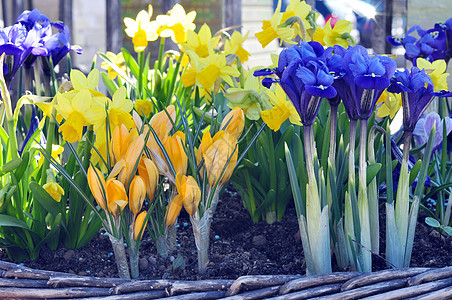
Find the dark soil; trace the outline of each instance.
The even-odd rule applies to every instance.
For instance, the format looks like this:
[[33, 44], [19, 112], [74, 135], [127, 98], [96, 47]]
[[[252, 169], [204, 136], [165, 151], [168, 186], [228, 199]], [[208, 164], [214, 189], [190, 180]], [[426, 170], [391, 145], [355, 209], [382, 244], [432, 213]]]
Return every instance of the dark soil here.
[[[244, 208], [240, 198], [232, 187], [222, 195], [212, 224], [210, 242], [210, 262], [206, 272], [200, 275], [197, 270], [197, 255], [190, 222], [186, 213], [182, 213], [178, 220], [177, 249], [166, 258], [161, 258], [146, 232], [140, 250], [140, 279], [174, 279], [193, 280], [209, 278], [235, 279], [239, 276], [257, 274], [305, 274], [305, 266], [302, 247], [299, 237], [295, 210], [291, 202], [282, 221], [270, 225], [262, 222], [257, 224], [252, 223], [248, 213]], [[70, 250], [63, 248], [53, 252], [44, 247], [38, 260], [23, 262], [25, 266], [41, 269], [104, 277], [117, 277], [117, 271], [109, 239], [105, 234], [99, 233], [87, 246], [77, 250]], [[424, 224], [424, 217], [421, 212], [420, 221], [416, 230], [416, 235], [411, 267], [443, 267], [450, 263], [452, 252], [452, 237], [443, 236]], [[374, 270], [386, 269], [386, 263], [383, 258], [373, 255]], [[184, 269], [180, 268], [173, 270], [173, 261], [180, 254], [186, 265]], [[5, 251], [0, 251], [0, 260], [8, 260]], [[382, 220], [381, 241], [384, 242], [384, 220]], [[333, 257], [333, 271], [342, 271], [336, 266]], [[382, 244], [379, 252], [384, 253], [384, 245]]]

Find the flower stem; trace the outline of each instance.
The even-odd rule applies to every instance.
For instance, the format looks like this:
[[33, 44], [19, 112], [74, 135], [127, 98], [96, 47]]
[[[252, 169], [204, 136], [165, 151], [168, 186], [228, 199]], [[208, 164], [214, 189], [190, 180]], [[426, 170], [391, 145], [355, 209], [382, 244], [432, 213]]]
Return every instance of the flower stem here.
[[124, 243], [123, 238], [119, 239], [109, 234], [110, 241], [112, 245], [115, 258], [120, 278], [130, 279], [129, 267], [128, 266], [127, 260]]

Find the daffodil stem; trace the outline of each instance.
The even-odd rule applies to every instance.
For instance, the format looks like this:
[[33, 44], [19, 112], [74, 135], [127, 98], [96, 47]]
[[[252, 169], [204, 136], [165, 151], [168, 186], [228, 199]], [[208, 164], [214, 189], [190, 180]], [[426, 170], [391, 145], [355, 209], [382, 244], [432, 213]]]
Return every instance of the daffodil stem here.
[[8, 132], [9, 138], [10, 153], [9, 154], [11, 159], [18, 158], [17, 145], [17, 140], [15, 131], [15, 127], [13, 114], [10, 94], [7, 86], [4, 80], [0, 80], [1, 93], [5, 109], [7, 125]]
[[179, 58], [173, 71], [173, 75], [170, 83], [170, 87], [168, 91], [167, 100], [166, 105], [169, 105], [171, 102], [172, 96], [178, 75], [180, 67], [184, 54], [184, 52], [181, 52], [179, 56]]
[[[46, 144], [46, 152], [51, 156], [52, 152], [53, 140], [54, 142], [55, 136], [55, 125], [56, 127], [55, 121], [53, 117], [54, 116], [56, 115], [56, 111], [53, 107], [52, 115], [53, 116], [47, 119], [49, 119], [49, 123], [47, 128], [47, 132], [46, 139], [47, 137]], [[45, 184], [46, 182], [46, 171], [49, 167], [50, 166], [50, 162], [46, 159], [45, 159], [41, 167], [41, 184]]]
[[164, 49], [165, 43], [165, 38], [163, 37], [161, 37], [160, 48], [159, 47], [158, 62], [158, 69], [161, 73], [162, 72], [163, 62], [162, 63]]
[[119, 239], [111, 235], [109, 235], [110, 241], [112, 245], [116, 263], [117, 264], [118, 272], [120, 278], [129, 279], [130, 279], [129, 267], [128, 265], [124, 242], [123, 238]]

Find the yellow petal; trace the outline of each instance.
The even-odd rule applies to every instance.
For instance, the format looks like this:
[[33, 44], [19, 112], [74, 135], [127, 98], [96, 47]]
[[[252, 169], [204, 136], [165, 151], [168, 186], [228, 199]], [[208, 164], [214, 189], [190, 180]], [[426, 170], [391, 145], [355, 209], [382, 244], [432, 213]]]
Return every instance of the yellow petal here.
[[128, 199], [126, 191], [123, 184], [119, 180], [111, 179], [106, 182], [106, 186], [107, 200], [108, 210], [112, 213], [114, 217], [119, 217], [120, 213], [128, 203]]
[[167, 207], [165, 217], [165, 223], [167, 227], [172, 226], [175, 222], [181, 210], [182, 206], [182, 199], [180, 195], [176, 195], [170, 202]]
[[195, 179], [191, 176], [183, 176], [182, 181], [183, 181], [182, 185], [183, 193], [182, 198], [183, 196], [183, 204], [185, 209], [191, 217], [196, 211], [197, 211], [201, 196], [201, 191]]
[[88, 86], [88, 82], [86, 77], [85, 76], [81, 71], [74, 69], [72, 69], [70, 74], [70, 78], [72, 83], [72, 85], [75, 90], [80, 90], [87, 87]]
[[146, 193], [146, 188], [144, 180], [139, 176], [134, 176], [134, 177], [131, 182], [129, 189], [129, 207], [133, 215], [137, 215], [141, 210], [144, 200]]
[[236, 107], [227, 114], [223, 120], [223, 121], [220, 126], [220, 129], [225, 131], [226, 133], [231, 134], [234, 138], [238, 140], [242, 133], [244, 128], [245, 123], [245, 119], [244, 114], [242, 109], [238, 107]]
[[[146, 215], [147, 217], [147, 211], [143, 211], [136, 217], [134, 225], [134, 241], [141, 240], [143, 233], [144, 233], [147, 222]], [[141, 235], [139, 235], [140, 233], [141, 230]]]
[[100, 207], [104, 210], [106, 209], [106, 195], [104, 194], [106, 186], [106, 183], [103, 174], [97, 168], [90, 166], [88, 170], [87, 175], [88, 184], [93, 195], [96, 201]]
[[158, 184], [159, 179], [159, 175], [158, 170], [154, 163], [149, 159], [144, 157], [145, 158], [142, 158], [138, 167], [138, 172], [139, 174], [143, 179], [145, 183], [146, 187], [146, 191], [149, 202], [153, 200]]
[[55, 201], [60, 202], [61, 200], [61, 196], [64, 195], [64, 191], [63, 189], [58, 183], [54, 182], [49, 182], [45, 184], [44, 183], [43, 187]]

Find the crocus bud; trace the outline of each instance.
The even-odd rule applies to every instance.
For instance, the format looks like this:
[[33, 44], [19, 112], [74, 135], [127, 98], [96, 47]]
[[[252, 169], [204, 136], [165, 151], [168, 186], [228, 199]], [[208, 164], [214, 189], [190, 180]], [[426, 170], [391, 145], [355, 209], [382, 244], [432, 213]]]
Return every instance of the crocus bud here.
[[[144, 228], [146, 227], [147, 222], [146, 215], [147, 217], [147, 212], [145, 211], [143, 211], [136, 217], [134, 225], [134, 241], [141, 240], [141, 239], [144, 232]], [[140, 233], [141, 229], [142, 231], [140, 235]], [[143, 231], [142, 229], [143, 227]]]
[[131, 182], [129, 189], [129, 207], [134, 216], [136, 216], [141, 210], [146, 193], [146, 189], [144, 180], [139, 176], [134, 176], [134, 177]]
[[239, 139], [241, 135], [244, 128], [245, 123], [245, 119], [243, 111], [241, 108], [237, 107], [230, 111], [225, 117], [220, 127], [220, 129], [231, 135], [237, 140]]
[[[235, 167], [237, 160], [238, 152], [236, 148], [237, 140], [229, 134], [224, 134], [223, 138], [214, 141], [212, 145], [203, 153], [208, 180], [211, 187], [215, 186], [215, 185], [218, 180], [220, 186], [227, 182], [230, 178]], [[222, 176], [222, 172], [228, 162], [228, 164]], [[230, 156], [232, 158], [229, 160]]]
[[100, 170], [94, 167], [90, 166], [87, 173], [88, 184], [93, 195], [96, 201], [100, 207], [104, 210], [106, 210], [106, 197], [105, 193], [106, 183], [103, 175]]
[[182, 199], [181, 195], [178, 194], [171, 200], [167, 207], [167, 208], [165, 216], [165, 223], [167, 227], [172, 226], [175, 222], [181, 210], [182, 206]]
[[159, 173], [157, 168], [153, 162], [149, 159], [145, 157], [143, 157], [140, 162], [138, 166], [138, 172], [141, 177], [144, 181], [146, 187], [146, 191], [147, 195], [149, 201], [152, 201], [154, 197], [156, 189], [157, 189], [159, 178]]
[[176, 178], [176, 186], [180, 196], [181, 196], [183, 204], [185, 209], [189, 214], [191, 216], [197, 211], [199, 203], [201, 196], [201, 192], [199, 187], [195, 179], [191, 176], [185, 176], [180, 174], [182, 173], [177, 173]]
[[128, 199], [126, 191], [122, 182], [114, 179], [107, 180], [106, 187], [108, 210], [112, 213], [115, 218], [119, 217], [120, 213], [128, 203]]

